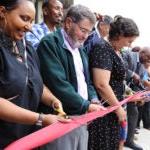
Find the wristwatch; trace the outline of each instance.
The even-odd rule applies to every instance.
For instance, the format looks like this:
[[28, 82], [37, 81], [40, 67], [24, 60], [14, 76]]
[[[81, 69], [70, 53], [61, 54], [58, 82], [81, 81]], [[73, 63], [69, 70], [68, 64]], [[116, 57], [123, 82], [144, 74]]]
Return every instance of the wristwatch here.
[[36, 122], [37, 127], [38, 126], [42, 126], [43, 124], [43, 114], [41, 113], [39, 113], [39, 116]]

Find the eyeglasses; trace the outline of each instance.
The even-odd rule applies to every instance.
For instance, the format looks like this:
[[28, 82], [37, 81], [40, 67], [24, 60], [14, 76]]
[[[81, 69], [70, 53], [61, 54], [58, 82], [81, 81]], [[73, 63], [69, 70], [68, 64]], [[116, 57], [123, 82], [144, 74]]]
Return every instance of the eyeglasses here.
[[80, 26], [79, 24], [74, 22], [74, 24], [76, 24], [79, 28], [81, 32], [85, 35], [89, 35], [87, 36], [91, 35], [92, 31], [89, 31], [89, 30], [85, 28]]

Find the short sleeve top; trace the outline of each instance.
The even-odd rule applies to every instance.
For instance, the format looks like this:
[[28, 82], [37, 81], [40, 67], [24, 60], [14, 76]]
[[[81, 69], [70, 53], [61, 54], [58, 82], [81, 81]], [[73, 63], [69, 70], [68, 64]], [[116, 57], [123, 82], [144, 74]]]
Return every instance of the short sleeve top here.
[[122, 59], [117, 55], [112, 47], [108, 42], [104, 41], [104, 42], [100, 44], [96, 44], [93, 50], [90, 54], [90, 62], [91, 68], [98, 68], [106, 70], [109, 70], [111, 72], [110, 81], [109, 83], [113, 90], [115, 94], [119, 101], [123, 99], [124, 88], [125, 70], [124, 64]]
[[[22, 57], [23, 61], [21, 63], [20, 61], [16, 59], [16, 57], [12, 52], [12, 42], [10, 38], [6, 36], [2, 33], [0, 33], [0, 97], [8, 99], [12, 97], [11, 102], [23, 108], [33, 111], [37, 111], [38, 106], [42, 95], [43, 89], [43, 82], [40, 75], [38, 61], [38, 57], [36, 56], [36, 52], [34, 51], [30, 45], [27, 45], [26, 51], [24, 46], [22, 41], [17, 41], [17, 46]], [[11, 142], [28, 134], [34, 131], [34, 127], [29, 125], [24, 125], [6, 122], [7, 121], [0, 120], [0, 149], [4, 147]], [[25, 57], [25, 50], [27, 55], [26, 60]], [[27, 62], [27, 67], [26, 65]]]

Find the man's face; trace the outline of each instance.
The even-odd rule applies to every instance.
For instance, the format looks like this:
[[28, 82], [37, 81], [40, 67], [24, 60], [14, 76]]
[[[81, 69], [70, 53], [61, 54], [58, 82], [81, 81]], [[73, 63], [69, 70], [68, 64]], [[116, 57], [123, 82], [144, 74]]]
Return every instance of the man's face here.
[[150, 67], [150, 51], [143, 51], [141, 50], [140, 54], [139, 52], [139, 57], [140, 61], [146, 68]]
[[109, 31], [110, 25], [109, 24], [101, 23], [100, 23], [98, 28], [99, 28], [100, 31], [103, 37], [107, 37], [109, 35]]
[[47, 16], [50, 21], [51, 22], [55, 24], [60, 24], [62, 22], [63, 16], [63, 6], [61, 2], [57, 0], [51, 0], [49, 3], [48, 7], [47, 8]]
[[67, 24], [68, 28], [67, 33], [69, 35], [73, 42], [75, 46], [76, 47], [78, 48], [83, 45], [83, 44], [91, 32], [92, 31], [93, 25], [88, 19], [85, 19], [77, 23], [73, 22], [71, 18], [68, 26]]

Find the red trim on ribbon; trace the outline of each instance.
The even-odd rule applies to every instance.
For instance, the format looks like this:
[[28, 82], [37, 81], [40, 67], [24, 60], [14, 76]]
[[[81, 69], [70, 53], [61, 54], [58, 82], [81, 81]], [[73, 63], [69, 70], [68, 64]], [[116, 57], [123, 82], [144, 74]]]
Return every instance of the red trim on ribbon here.
[[[93, 112], [78, 116], [72, 119], [72, 121], [68, 123], [64, 123], [58, 122], [56, 123], [43, 128], [18, 140], [12, 143], [5, 148], [5, 150], [15, 150], [19, 148], [19, 149], [24, 150], [28, 150], [41, 146], [58, 138], [62, 136], [76, 128], [77, 128], [82, 125], [99, 117], [102, 117], [107, 114], [115, 110], [120, 106], [118, 104], [117, 106], [113, 106], [108, 108], [109, 109], [97, 111]], [[120, 102], [120, 105], [122, 105], [135, 99], [145, 94], [148, 94], [150, 91], [142, 91], [144, 92], [139, 92], [127, 98]]]

